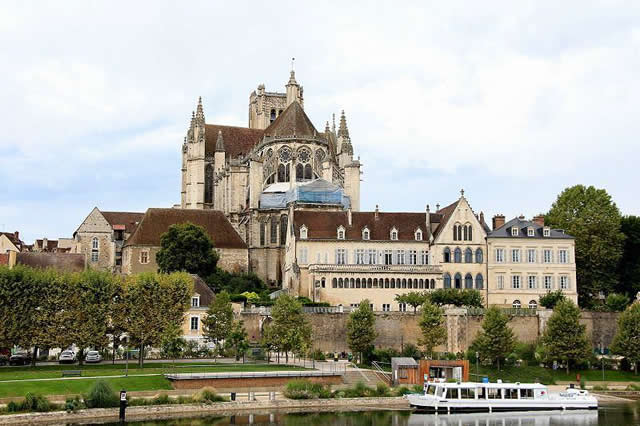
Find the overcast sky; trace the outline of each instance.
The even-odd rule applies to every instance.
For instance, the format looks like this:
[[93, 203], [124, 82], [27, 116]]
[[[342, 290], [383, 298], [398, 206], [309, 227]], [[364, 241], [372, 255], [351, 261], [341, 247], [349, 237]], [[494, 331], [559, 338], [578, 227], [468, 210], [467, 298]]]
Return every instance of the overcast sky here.
[[361, 210], [421, 211], [428, 205], [448, 204], [456, 200], [462, 187], [476, 213], [530, 216], [547, 210], [563, 188], [580, 183], [607, 189], [624, 214], [640, 214], [638, 159], [640, 155], [640, 1], [399, 2], [263, 2], [192, 2], [94, 1], [34, 2], [3, 0], [0, 9], [0, 231], [20, 231], [23, 239], [70, 237], [94, 206], [107, 210], [142, 211], [149, 207], [170, 206], [180, 201], [180, 148], [199, 95], [203, 97], [207, 123], [247, 126], [248, 94], [263, 82], [270, 91], [284, 91], [293, 56], [298, 82], [304, 86], [305, 109], [319, 130], [332, 114], [345, 110], [355, 152], [363, 164]]

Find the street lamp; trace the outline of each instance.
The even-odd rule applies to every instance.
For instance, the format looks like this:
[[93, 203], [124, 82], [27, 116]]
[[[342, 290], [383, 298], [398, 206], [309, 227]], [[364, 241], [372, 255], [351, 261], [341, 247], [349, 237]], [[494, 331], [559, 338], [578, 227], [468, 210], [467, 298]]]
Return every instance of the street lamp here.
[[476, 351], [475, 353], [476, 359], [476, 375], [478, 379], [479, 377], [479, 352]]

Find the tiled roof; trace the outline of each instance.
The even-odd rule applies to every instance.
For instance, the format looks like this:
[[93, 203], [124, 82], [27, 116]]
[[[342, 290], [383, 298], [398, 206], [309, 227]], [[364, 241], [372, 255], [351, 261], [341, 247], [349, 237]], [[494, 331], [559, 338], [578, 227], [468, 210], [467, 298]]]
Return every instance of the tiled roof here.
[[16, 259], [16, 263], [36, 268], [52, 268], [63, 271], [77, 272], [85, 269], [85, 260], [83, 254], [60, 253], [40, 252], [32, 252], [28, 253], [24, 252], [22, 253], [17, 253]]
[[318, 133], [310, 120], [299, 103], [294, 100], [270, 125], [263, 131], [266, 136], [294, 136], [318, 137]]
[[144, 213], [136, 212], [123, 212], [105, 211], [101, 211], [102, 214], [107, 221], [112, 227], [115, 225], [125, 225], [125, 232], [129, 234], [133, 233], [144, 215]]
[[161, 246], [161, 235], [166, 232], [171, 225], [189, 222], [203, 227], [213, 242], [216, 248], [248, 248], [245, 243], [222, 212], [217, 210], [182, 209], [166, 208], [151, 208], [147, 210], [134, 233], [127, 240], [125, 245]]
[[[374, 212], [352, 212], [352, 226], [348, 226], [348, 212], [342, 211], [331, 212], [315, 211], [294, 211], [294, 224], [296, 236], [299, 237], [299, 231], [302, 224], [308, 228], [308, 239], [336, 239], [338, 226], [343, 226], [346, 232], [345, 239], [350, 240], [362, 240], [362, 230], [366, 227], [370, 230], [370, 240], [390, 240], [391, 229], [395, 227], [398, 231], [398, 240], [405, 241], [415, 241], [415, 232], [419, 227], [423, 233], [423, 240], [427, 241], [426, 213], [384, 212], [379, 212], [377, 220]], [[430, 214], [431, 222], [436, 223], [441, 219], [439, 214]]]
[[[544, 227], [537, 223], [516, 217], [513, 219], [507, 222], [502, 226], [488, 233], [487, 238], [528, 238], [561, 239], [574, 239], [574, 237], [560, 230], [550, 229], [550, 236], [544, 238], [543, 231]], [[518, 236], [512, 236], [511, 231], [512, 227], [516, 227], [519, 229]], [[534, 236], [528, 236], [528, 228], [531, 227], [534, 229]]]
[[191, 274], [193, 278], [194, 288], [194, 293], [198, 293], [200, 297], [200, 307], [208, 307], [213, 301], [215, 297], [214, 293], [201, 277], [195, 274]]
[[246, 156], [256, 144], [262, 140], [264, 130], [258, 129], [253, 129], [241, 127], [205, 124], [205, 156], [214, 156], [219, 132], [222, 131], [223, 143], [227, 159], [236, 158], [241, 155]]
[[442, 208], [435, 213], [441, 215], [440, 225], [436, 229], [434, 233], [434, 237], [438, 237], [446, 225], [447, 222], [455, 210], [460, 200], [458, 200], [447, 206]]
[[21, 250], [23, 244], [25, 244], [18, 238], [20, 237], [16, 237], [15, 233], [4, 232], [0, 232], [0, 235], [5, 235], [10, 242], [15, 245], [18, 250]]

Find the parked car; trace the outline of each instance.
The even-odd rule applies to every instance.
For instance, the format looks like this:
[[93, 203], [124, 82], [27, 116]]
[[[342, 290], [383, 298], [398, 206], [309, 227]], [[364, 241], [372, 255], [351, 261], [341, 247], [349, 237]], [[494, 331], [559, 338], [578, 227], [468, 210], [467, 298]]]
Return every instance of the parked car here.
[[65, 350], [60, 354], [59, 358], [59, 362], [60, 364], [67, 363], [74, 363], [76, 360], [76, 353], [70, 350]]
[[27, 365], [31, 363], [31, 357], [29, 354], [25, 353], [16, 353], [9, 358], [9, 365]]
[[8, 361], [8, 357], [4, 355], [0, 355], [0, 366], [2, 366], [6, 365]]
[[88, 351], [85, 357], [85, 362], [90, 363], [98, 363], [102, 361], [102, 357], [98, 351], [93, 350], [89, 351]]

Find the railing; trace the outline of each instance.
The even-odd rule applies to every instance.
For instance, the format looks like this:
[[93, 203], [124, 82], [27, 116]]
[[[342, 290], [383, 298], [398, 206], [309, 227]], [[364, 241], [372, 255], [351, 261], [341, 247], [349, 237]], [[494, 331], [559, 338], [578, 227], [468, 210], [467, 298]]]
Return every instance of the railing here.
[[[533, 308], [499, 308], [501, 312], [507, 315], [512, 316], [537, 316], [537, 309]], [[468, 307], [467, 310], [467, 315], [472, 316], [480, 316], [484, 315], [486, 310], [483, 308]]]
[[396, 273], [400, 272], [411, 273], [423, 273], [442, 274], [442, 266], [438, 265], [379, 265], [357, 264], [316, 264], [310, 265], [309, 270], [312, 272], [350, 272], [359, 273], [363, 272], [376, 273]]
[[376, 375], [384, 381], [389, 384], [391, 384], [392, 378], [391, 373], [388, 372], [383, 369], [379, 362], [373, 360], [372, 364], [372, 368]]
[[[315, 306], [303, 306], [303, 313], [348, 313], [352, 311], [351, 307], [339, 306], [319, 307]], [[246, 307], [240, 312], [243, 313], [250, 314], [254, 314], [271, 315], [271, 306], [260, 306], [258, 307]]]
[[182, 373], [171, 373], [163, 375], [168, 379], [173, 380], [181, 380], [186, 379], [190, 380], [197, 379], [225, 379], [248, 378], [286, 377], [302, 378], [311, 377], [317, 377], [343, 375], [345, 371], [334, 371], [325, 370], [321, 371], [276, 371], [254, 372], [230, 372], [208, 373], [204, 372]]

